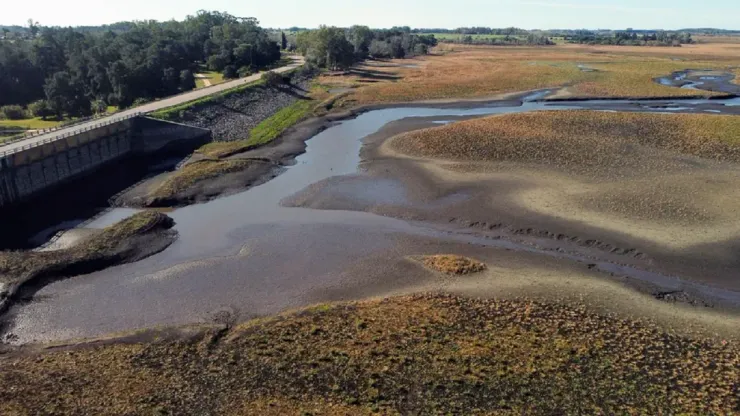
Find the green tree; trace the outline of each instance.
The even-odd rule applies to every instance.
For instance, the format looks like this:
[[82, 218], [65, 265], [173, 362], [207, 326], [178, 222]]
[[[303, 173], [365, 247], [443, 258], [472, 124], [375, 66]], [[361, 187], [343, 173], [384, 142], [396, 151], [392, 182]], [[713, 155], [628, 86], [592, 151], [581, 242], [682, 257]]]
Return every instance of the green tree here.
[[288, 46], [288, 41], [286, 36], [284, 32], [281, 32], [281, 49], [283, 50], [287, 50]]
[[354, 53], [357, 59], [363, 59], [367, 57], [369, 52], [369, 48], [374, 36], [373, 32], [366, 26], [361, 26], [355, 25], [350, 28], [348, 38], [354, 49]]
[[97, 100], [92, 101], [91, 106], [92, 112], [97, 115], [101, 115], [107, 113], [108, 106], [106, 102], [102, 100], [99, 99]]
[[226, 79], [235, 79], [239, 77], [238, 73], [236, 69], [233, 65], [227, 65], [223, 70], [223, 77]]
[[28, 105], [28, 108], [32, 115], [36, 117], [40, 117], [45, 120], [49, 116], [53, 114], [49, 107], [48, 103], [44, 100], [38, 100]]
[[188, 69], [180, 71], [180, 89], [183, 91], [189, 91], [195, 89], [196, 85], [195, 79], [194, 75], [192, 71]]
[[333, 27], [321, 26], [319, 29], [300, 33], [297, 38], [297, 48], [306, 58], [308, 62], [317, 66], [332, 69], [346, 68], [352, 65], [355, 59], [353, 45], [347, 40], [344, 29]]
[[67, 72], [58, 72], [45, 81], [44, 88], [47, 102], [51, 111], [58, 119], [62, 119], [65, 111], [66, 110], [71, 107], [71, 102], [74, 98], [74, 94], [70, 76]]
[[0, 108], [0, 118], [11, 120], [18, 120], [26, 118], [26, 113], [20, 105], [7, 105]]

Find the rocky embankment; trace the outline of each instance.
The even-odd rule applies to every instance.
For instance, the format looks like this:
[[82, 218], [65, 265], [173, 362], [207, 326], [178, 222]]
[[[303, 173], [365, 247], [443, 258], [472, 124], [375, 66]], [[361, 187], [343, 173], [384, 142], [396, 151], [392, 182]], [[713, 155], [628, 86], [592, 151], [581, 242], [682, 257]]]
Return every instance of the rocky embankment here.
[[248, 139], [250, 131], [263, 121], [300, 99], [306, 99], [311, 80], [315, 74], [309, 71], [298, 71], [290, 77], [290, 84], [283, 88], [273, 88], [265, 86], [257, 86], [236, 94], [229, 95], [221, 100], [217, 100], [183, 111], [174, 121], [198, 127], [211, 129], [214, 140], [219, 141], [230, 141]]

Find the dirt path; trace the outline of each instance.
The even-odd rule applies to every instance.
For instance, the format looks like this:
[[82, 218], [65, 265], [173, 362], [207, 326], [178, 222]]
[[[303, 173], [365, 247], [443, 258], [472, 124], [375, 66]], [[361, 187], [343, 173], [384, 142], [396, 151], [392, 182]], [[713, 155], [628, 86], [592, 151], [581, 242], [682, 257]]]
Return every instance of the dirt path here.
[[202, 80], [205, 87], [209, 87], [212, 85], [210, 79], [207, 75], [203, 74], [195, 74], [195, 78], [198, 79]]

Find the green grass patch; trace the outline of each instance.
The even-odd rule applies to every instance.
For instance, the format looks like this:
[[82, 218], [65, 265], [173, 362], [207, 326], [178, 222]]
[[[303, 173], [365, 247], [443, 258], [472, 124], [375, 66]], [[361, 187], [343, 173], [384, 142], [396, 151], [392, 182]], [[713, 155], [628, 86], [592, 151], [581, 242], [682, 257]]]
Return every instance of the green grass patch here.
[[209, 80], [211, 85], [216, 85], [224, 82], [223, 74], [215, 71], [207, 71], [199, 73], [206, 76], [206, 78], [196, 78], [196, 88], [202, 88], [206, 87], [205, 80]]
[[275, 114], [258, 125], [250, 132], [250, 142], [255, 145], [259, 145], [267, 143], [275, 139], [287, 129], [297, 123], [308, 114], [315, 104], [313, 100], [301, 99], [289, 106], [282, 109]]
[[17, 120], [0, 120], [0, 127], [16, 127], [20, 129], [31, 130], [45, 129], [57, 126], [62, 123], [60, 121], [52, 120], [44, 120], [38, 116], [34, 118]]
[[250, 131], [250, 135], [249, 139], [229, 142], [216, 142], [207, 144], [198, 149], [197, 152], [215, 158], [223, 157], [240, 152], [269, 143], [275, 139], [286, 130], [300, 121], [308, 115], [316, 105], [316, 100], [302, 99], [282, 109], [272, 116], [263, 121]]

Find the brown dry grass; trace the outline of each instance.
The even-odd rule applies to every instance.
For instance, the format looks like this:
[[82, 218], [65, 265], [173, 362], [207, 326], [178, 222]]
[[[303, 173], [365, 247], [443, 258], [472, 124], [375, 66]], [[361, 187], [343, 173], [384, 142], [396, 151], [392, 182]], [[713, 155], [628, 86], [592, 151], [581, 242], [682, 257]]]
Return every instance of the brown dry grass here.
[[[441, 45], [435, 54], [414, 61], [420, 68], [403, 68], [398, 60], [386, 65], [375, 64], [371, 67], [361, 67], [360, 70], [370, 69], [379, 75], [372, 78], [353, 74], [342, 77], [323, 77], [321, 82], [328, 85], [358, 87], [344, 101], [344, 106], [382, 102], [400, 102], [425, 100], [485, 97], [536, 89], [569, 87], [566, 96], [650, 97], [663, 96], [713, 95], [707, 92], [664, 86], [653, 82], [654, 78], [689, 68], [712, 68], [725, 70], [740, 63], [739, 45], [723, 44], [707, 44], [673, 48], [561, 45], [549, 47], [504, 47], [449, 45]], [[582, 72], [577, 64], [584, 64], [599, 70], [596, 72]], [[383, 75], [397, 79], [386, 79]]]
[[596, 314], [581, 307], [520, 300], [479, 300], [439, 295], [422, 295], [359, 303], [325, 305], [278, 317], [251, 322], [226, 332], [214, 332], [188, 340], [147, 343], [127, 342], [0, 359], [0, 413], [7, 415], [34, 414], [228, 414], [233, 415], [378, 414], [508, 414], [512, 415], [591, 414], [731, 414], [738, 406], [737, 388], [740, 351], [733, 341], [718, 342], [675, 335], [643, 322]]
[[[549, 111], [491, 116], [408, 133], [394, 138], [389, 145], [403, 153], [416, 156], [467, 161], [510, 161], [536, 163], [580, 173], [596, 174], [635, 169], [635, 173], [654, 168], [659, 161], [646, 152], [648, 148], [673, 151], [718, 160], [740, 161], [740, 118], [733, 116], [682, 114], [617, 113], [575, 110], [571, 111]], [[643, 146], [629, 150], [634, 145]]]
[[160, 199], [165, 199], [170, 198], [198, 183], [202, 181], [229, 173], [241, 171], [247, 168], [253, 162], [246, 160], [233, 159], [235, 160], [203, 160], [191, 163], [184, 166], [170, 176], [150, 194], [151, 198]]
[[434, 255], [430, 256], [424, 256], [421, 260], [424, 265], [429, 268], [436, 271], [452, 275], [464, 275], [476, 273], [486, 269], [486, 265], [473, 259], [467, 257], [456, 255]]

